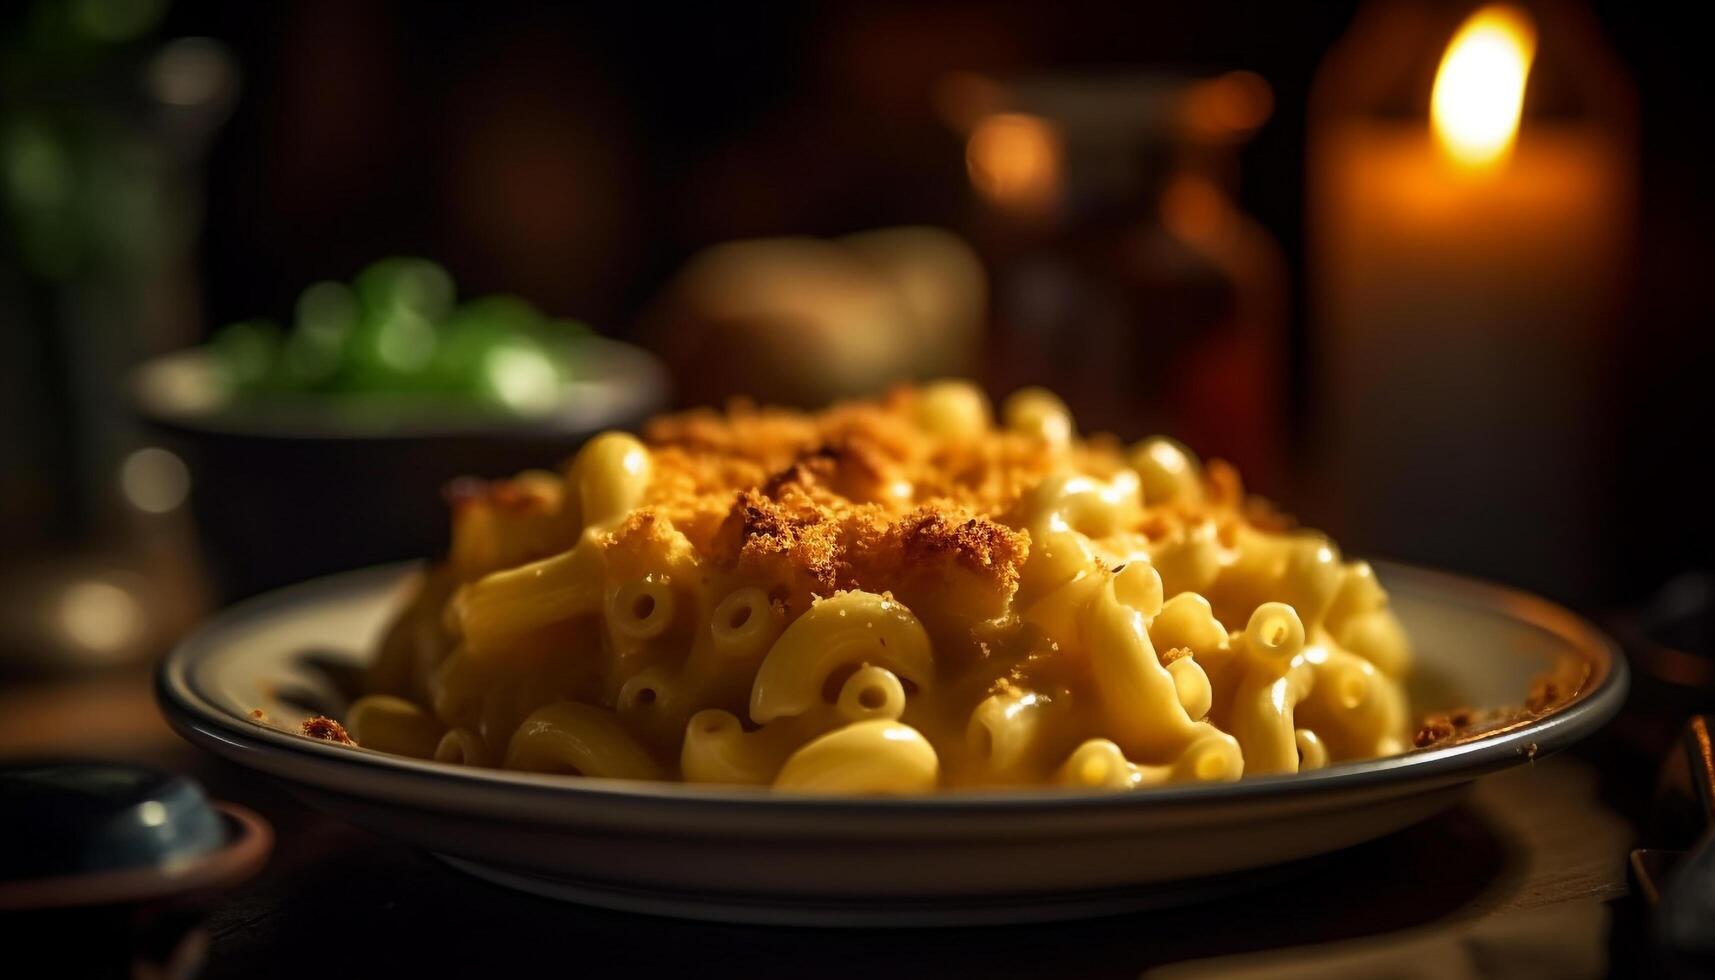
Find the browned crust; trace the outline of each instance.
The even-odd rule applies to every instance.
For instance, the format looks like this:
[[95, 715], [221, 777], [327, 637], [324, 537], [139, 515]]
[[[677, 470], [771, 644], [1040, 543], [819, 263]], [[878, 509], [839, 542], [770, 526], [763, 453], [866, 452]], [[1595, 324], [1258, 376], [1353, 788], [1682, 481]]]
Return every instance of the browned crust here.
[[1414, 744], [1420, 748], [1469, 741], [1528, 722], [1547, 714], [1579, 693], [1590, 678], [1590, 665], [1583, 660], [1569, 657], [1562, 659], [1550, 670], [1534, 677], [1521, 704], [1493, 709], [1462, 708], [1451, 712], [1426, 716], [1414, 735]]
[[1414, 745], [1420, 748], [1427, 747], [1448, 739], [1468, 729], [1474, 724], [1476, 719], [1474, 711], [1468, 708], [1461, 708], [1450, 712], [1428, 714], [1421, 722], [1413, 738]]
[[1525, 699], [1525, 709], [1533, 713], [1540, 713], [1562, 700], [1563, 696], [1558, 678], [1546, 675], [1534, 679]]
[[318, 715], [305, 720], [301, 726], [301, 733], [305, 736], [344, 745], [352, 746], [356, 744], [342, 724], [334, 719]]
[[926, 507], [912, 513], [889, 528], [887, 534], [898, 541], [899, 560], [903, 566], [932, 567], [951, 563], [976, 576], [994, 590], [1009, 593], [1016, 587], [1019, 571], [1028, 552], [1028, 537], [985, 517], [973, 516], [961, 520], [949, 518], [948, 514], [931, 507]]
[[719, 532], [712, 553], [717, 564], [729, 568], [756, 569], [771, 568], [784, 577], [806, 576], [822, 589], [832, 591], [841, 585], [845, 563], [840, 537], [841, 527], [830, 513], [811, 505], [781, 503], [760, 491], [748, 490], [738, 493]]

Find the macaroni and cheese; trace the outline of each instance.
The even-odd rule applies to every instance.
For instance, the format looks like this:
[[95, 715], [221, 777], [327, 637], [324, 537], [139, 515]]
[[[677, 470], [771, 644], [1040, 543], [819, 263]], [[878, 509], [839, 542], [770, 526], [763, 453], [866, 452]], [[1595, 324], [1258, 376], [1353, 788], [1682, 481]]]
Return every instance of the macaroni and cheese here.
[[987, 397], [965, 382], [942, 382], [812, 414], [743, 406], [657, 418], [641, 436], [607, 432], [588, 443], [563, 470], [450, 487], [454, 531], [448, 560], [428, 570], [390, 631], [345, 724], [362, 747], [463, 764], [589, 776], [765, 786], [802, 793], [921, 793], [945, 788], [1043, 785], [1112, 790], [1293, 772], [1405, 750], [1411, 735], [1400, 681], [1412, 662], [1408, 641], [1371, 569], [1245, 496], [1235, 471], [1161, 437], [1127, 447], [1106, 436], [1080, 437], [1062, 401], [1040, 388], [1013, 393], [994, 420]]

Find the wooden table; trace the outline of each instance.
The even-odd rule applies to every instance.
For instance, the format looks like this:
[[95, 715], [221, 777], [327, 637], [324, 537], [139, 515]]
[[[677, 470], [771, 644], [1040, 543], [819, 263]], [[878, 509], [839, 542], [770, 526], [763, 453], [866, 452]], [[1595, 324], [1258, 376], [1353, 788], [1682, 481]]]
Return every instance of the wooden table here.
[[177, 739], [155, 713], [145, 671], [0, 691], [0, 757], [70, 755], [137, 761], [192, 773], [217, 797], [249, 805], [272, 821], [279, 835], [275, 854], [266, 872], [215, 900], [207, 918], [208, 959], [202, 976], [219, 980], [356, 976], [503, 976], [543, 972], [573, 976], [909, 977], [914, 976], [1192, 977], [1601, 976], [1610, 956], [1627, 954], [1624, 859], [1633, 837], [1630, 825], [1596, 799], [1593, 770], [1578, 760], [1562, 756], [1481, 780], [1466, 803], [1437, 820], [1315, 863], [1289, 879], [1216, 903], [1077, 923], [966, 929], [873, 931], [775, 929], [693, 923], [600, 911], [524, 896], [466, 877], [422, 853], [322, 816], [264, 779], [200, 752]]

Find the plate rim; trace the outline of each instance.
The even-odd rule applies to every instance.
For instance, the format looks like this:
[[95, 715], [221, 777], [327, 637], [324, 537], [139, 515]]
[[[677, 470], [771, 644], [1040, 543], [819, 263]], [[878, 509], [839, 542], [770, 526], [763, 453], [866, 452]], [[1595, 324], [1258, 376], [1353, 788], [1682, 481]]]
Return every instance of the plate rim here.
[[667, 804], [688, 809], [762, 806], [772, 813], [891, 819], [901, 815], [1112, 811], [1146, 807], [1154, 811], [1218, 805], [1299, 800], [1357, 790], [1417, 787], [1437, 777], [1454, 782], [1547, 756], [1595, 733], [1619, 711], [1629, 687], [1629, 668], [1619, 645], [1588, 620], [1551, 601], [1508, 586], [1396, 561], [1370, 560], [1382, 580], [1405, 576], [1427, 584], [1449, 601], [1504, 614], [1555, 635], [1592, 658], [1596, 676], [1578, 695], [1542, 716], [1511, 729], [1465, 743], [1340, 764], [1312, 772], [1252, 777], [1235, 782], [1182, 784], [1124, 793], [1047, 788], [966, 790], [900, 797], [852, 797], [779, 794], [765, 787], [731, 787], [689, 783], [578, 777], [456, 765], [334, 745], [287, 732], [229, 712], [201, 694], [190, 681], [192, 667], [218, 650], [227, 636], [266, 616], [353, 590], [379, 590], [425, 564], [417, 561], [379, 565], [325, 576], [248, 598], [219, 611], [173, 647], [156, 670], [156, 702], [171, 725], [187, 739], [234, 759], [220, 748], [284, 753], [309, 763], [468, 790], [515, 793], [585, 804]]

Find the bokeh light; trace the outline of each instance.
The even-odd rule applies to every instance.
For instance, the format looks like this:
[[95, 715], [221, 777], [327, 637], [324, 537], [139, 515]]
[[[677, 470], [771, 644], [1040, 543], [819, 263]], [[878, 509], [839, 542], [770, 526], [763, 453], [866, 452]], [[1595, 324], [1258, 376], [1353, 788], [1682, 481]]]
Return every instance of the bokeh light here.
[[56, 617], [59, 630], [68, 641], [87, 653], [107, 657], [118, 656], [136, 642], [146, 625], [144, 612], [137, 598], [130, 592], [108, 581], [91, 579], [74, 582], [65, 588], [57, 605]]
[[184, 462], [171, 451], [158, 447], [146, 447], [134, 451], [125, 458], [120, 469], [120, 485], [126, 500], [139, 511], [151, 514], [163, 514], [173, 511], [183, 504], [190, 490], [190, 474]]
[[1057, 201], [1061, 185], [1063, 152], [1060, 135], [1051, 123], [1038, 117], [1020, 113], [999, 113], [980, 122], [969, 138], [966, 157], [968, 173], [974, 187], [997, 205], [1021, 211], [1046, 211]]

